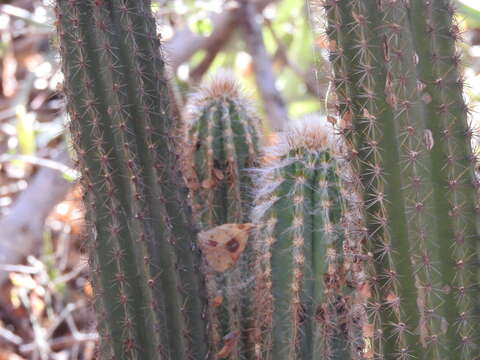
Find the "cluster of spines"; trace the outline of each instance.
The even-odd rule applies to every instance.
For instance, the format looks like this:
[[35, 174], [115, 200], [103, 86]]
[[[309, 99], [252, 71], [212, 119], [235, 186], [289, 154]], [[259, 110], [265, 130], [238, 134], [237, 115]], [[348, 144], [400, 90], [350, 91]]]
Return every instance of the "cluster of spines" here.
[[[250, 169], [258, 164], [260, 143], [259, 124], [249, 101], [243, 94], [233, 74], [222, 70], [204, 83], [196, 93], [192, 94], [187, 106], [185, 132], [187, 146], [184, 155], [184, 171], [190, 191], [194, 214], [201, 229], [206, 230], [225, 223], [248, 223], [252, 193], [251, 186]], [[210, 305], [208, 310], [212, 344], [215, 352], [220, 350], [223, 337], [238, 331], [239, 337], [236, 341], [230, 356], [231, 359], [243, 359], [252, 351], [249, 330], [251, 320], [248, 309], [247, 289], [251, 281], [248, 277], [249, 246], [241, 258], [239, 264], [221, 275], [205, 266]], [[213, 304], [220, 299], [222, 304]]]
[[175, 147], [169, 135], [175, 125], [168, 116], [168, 92], [153, 18], [151, 17], [149, 1], [134, 2], [119, 0], [108, 4], [103, 1], [58, 0], [57, 5], [57, 23], [60, 40], [68, 108], [71, 119], [71, 129], [82, 175], [86, 201], [93, 232], [90, 237], [90, 260], [98, 307], [106, 322], [98, 328], [106, 338], [101, 347], [104, 357], [117, 359], [202, 358], [207, 355], [206, 328], [203, 319], [202, 282], [196, 269], [199, 265], [194, 248], [194, 230], [187, 220], [189, 212], [181, 191], [181, 178], [176, 167]]
[[362, 340], [359, 326], [362, 316], [362, 300], [351, 290], [356, 288], [363, 269], [354, 263], [359, 255], [359, 237], [354, 230], [354, 223], [359, 224], [356, 194], [348, 192], [343, 185], [349, 183], [347, 175], [351, 175], [342, 158], [338, 141], [327, 122], [308, 121], [288, 129], [284, 139], [268, 154], [276, 158], [261, 170], [258, 183], [258, 192], [253, 213], [253, 219], [256, 229], [254, 245], [256, 263], [255, 320], [255, 334], [257, 357], [264, 359], [359, 359]]
[[335, 72], [334, 82], [338, 99], [340, 116], [347, 121], [344, 131], [351, 144], [351, 157], [362, 180], [368, 230], [367, 250], [372, 256], [369, 262], [371, 292], [370, 307], [370, 320], [375, 331], [371, 333], [373, 348], [364, 350], [371, 359], [471, 359], [479, 356], [478, 315], [474, 302], [478, 295], [478, 280], [475, 269], [478, 265], [477, 248], [478, 234], [475, 228], [475, 186], [470, 141], [472, 133], [466, 121], [466, 107], [462, 98], [455, 41], [458, 37], [458, 27], [454, 24], [452, 3], [447, 0], [417, 1], [380, 1], [376, 2], [325, 0], [324, 5], [329, 21], [327, 32], [333, 45], [331, 57]]

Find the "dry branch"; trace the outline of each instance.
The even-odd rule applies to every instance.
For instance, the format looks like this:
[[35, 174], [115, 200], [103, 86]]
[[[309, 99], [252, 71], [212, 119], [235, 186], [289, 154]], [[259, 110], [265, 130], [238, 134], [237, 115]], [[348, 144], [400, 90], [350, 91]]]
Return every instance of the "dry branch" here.
[[282, 130], [288, 122], [288, 115], [285, 103], [280, 93], [276, 87], [275, 81], [276, 79], [273, 70], [272, 60], [265, 47], [261, 31], [261, 28], [256, 19], [257, 13], [252, 3], [247, 0], [242, 0], [242, 19], [247, 47], [252, 59], [256, 82], [259, 93], [264, 103], [266, 113], [271, 129], [277, 131]]
[[[0, 265], [21, 263], [24, 257], [40, 247], [45, 219], [56, 204], [63, 200], [72, 185], [62, 177], [60, 171], [49, 168], [41, 168], [31, 181], [27, 189], [21, 193], [7, 215], [0, 220]], [[68, 154], [66, 150], [62, 150], [55, 159], [58, 163], [68, 163]], [[6, 281], [8, 274], [6, 271], [0, 271], [0, 286]]]

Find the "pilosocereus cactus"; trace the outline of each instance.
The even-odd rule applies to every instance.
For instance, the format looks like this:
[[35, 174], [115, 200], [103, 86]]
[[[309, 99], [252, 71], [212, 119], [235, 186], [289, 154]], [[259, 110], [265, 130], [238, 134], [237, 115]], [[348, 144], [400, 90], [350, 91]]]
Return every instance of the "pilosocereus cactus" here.
[[[99, 320], [101, 358], [126, 359], [371, 359], [479, 360], [480, 303], [476, 189], [480, 188], [473, 171], [475, 159], [470, 148], [471, 131], [468, 125], [455, 42], [460, 33], [453, 20], [453, 8], [449, 0], [323, 0], [330, 46], [342, 138], [312, 122], [288, 130], [282, 142], [260, 171], [254, 214], [249, 218], [251, 183], [247, 169], [257, 165], [258, 137], [255, 122], [231, 82], [216, 82], [223, 95], [205, 90], [192, 101], [185, 146], [170, 110], [165, 68], [148, 0], [56, 0], [57, 23], [71, 131], [81, 173], [89, 228], [89, 259]], [[234, 230], [254, 227], [255, 237], [247, 242], [244, 235], [224, 241]], [[188, 155], [177, 155], [179, 142]], [[186, 165], [184, 175], [179, 174], [180, 164]], [[215, 247], [226, 246], [227, 256]]]
[[[184, 150], [184, 169], [191, 194], [194, 216], [201, 229], [207, 230], [222, 224], [238, 224], [249, 223], [252, 192], [251, 169], [258, 165], [260, 143], [259, 124], [249, 100], [244, 96], [232, 73], [222, 70], [204, 83], [196, 93], [192, 94], [187, 105], [185, 132], [187, 146]], [[243, 359], [254, 353], [250, 333], [252, 319], [249, 309], [253, 277], [249, 267], [252, 254], [248, 245], [245, 252], [231, 269], [216, 269], [207, 263], [204, 268], [209, 299], [208, 316], [212, 344], [217, 354], [227, 353], [227, 349], [220, 339], [230, 336], [232, 345], [228, 350], [229, 359]]]
[[71, 130], [81, 172], [87, 210], [91, 231], [89, 238], [90, 265], [95, 293], [95, 305], [99, 314], [98, 326], [101, 336], [101, 359], [205, 359], [208, 353], [207, 330], [204, 318], [205, 303], [204, 284], [199, 270], [201, 256], [195, 249], [196, 236], [186, 201], [186, 190], [179, 173], [172, 134], [176, 126], [169, 114], [165, 68], [159, 48], [155, 24], [150, 11], [150, 1], [104, 0], [57, 0], [56, 5], [58, 35], [60, 42], [68, 110], [71, 120]]
[[476, 359], [480, 357], [478, 232], [476, 226], [477, 204], [475, 194], [478, 183], [474, 176], [474, 162], [470, 142], [472, 134], [467, 122], [467, 109], [462, 96], [462, 80], [459, 69], [459, 55], [454, 47], [459, 35], [459, 28], [455, 25], [453, 3], [448, 0], [417, 0], [405, 1], [327, 0], [322, 3], [328, 19], [328, 33], [335, 75], [334, 80], [339, 112], [345, 127], [344, 132], [351, 145], [349, 157], [362, 182], [368, 232], [367, 249], [370, 260], [366, 262], [370, 276], [369, 323], [364, 334], [366, 345], [363, 356], [374, 359]]
[[254, 247], [256, 254], [256, 276], [255, 311], [257, 348], [262, 359], [361, 359], [362, 342], [361, 325], [363, 318], [363, 301], [360, 292], [355, 291], [362, 282], [362, 270], [358, 262], [361, 233], [359, 228], [358, 195], [353, 191], [352, 174], [342, 155], [342, 146], [330, 125], [326, 122], [309, 120], [291, 127], [283, 138], [269, 154], [275, 158], [261, 170], [253, 218], [256, 228]]

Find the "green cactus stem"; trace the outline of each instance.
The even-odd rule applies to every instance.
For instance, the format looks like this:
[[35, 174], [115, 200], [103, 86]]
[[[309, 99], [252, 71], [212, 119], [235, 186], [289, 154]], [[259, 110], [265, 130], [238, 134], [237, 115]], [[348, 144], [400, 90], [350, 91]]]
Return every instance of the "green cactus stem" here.
[[195, 230], [189, 219], [190, 212], [178, 169], [174, 143], [170, 134], [176, 126], [169, 113], [169, 98], [164, 64], [149, 1], [105, 0], [58, 0], [56, 4], [57, 26], [65, 80], [65, 91], [73, 141], [78, 158], [91, 232], [89, 239], [90, 263], [100, 319], [99, 329], [102, 336], [101, 357], [115, 359], [205, 359], [208, 352], [206, 323], [203, 319], [204, 303], [204, 284], [199, 270], [201, 256], [195, 248]]
[[219, 72], [204, 83], [196, 93], [192, 94], [187, 105], [186, 122], [186, 133], [188, 148], [185, 154], [187, 158], [185, 162], [187, 181], [188, 186], [192, 189], [192, 200], [195, 213], [203, 229], [226, 223], [236, 223], [248, 221], [252, 193], [251, 189], [252, 183], [248, 169], [252, 168], [258, 164], [260, 143], [259, 122], [253, 111], [249, 101], [242, 93], [239, 85], [232, 74], [224, 70]]
[[361, 269], [352, 267], [355, 258], [359, 253], [359, 238], [353, 230], [358, 219], [356, 194], [347, 190], [352, 186], [349, 178], [351, 174], [342, 158], [341, 147], [329, 123], [316, 120], [303, 122], [287, 130], [285, 137], [269, 155], [275, 158], [261, 172], [253, 219], [257, 231], [254, 246], [256, 253], [256, 324], [258, 348], [262, 359], [359, 359], [362, 339], [358, 327], [362, 318], [360, 297], [353, 291], [361, 277]]
[[335, 73], [334, 83], [345, 134], [351, 143], [350, 157], [363, 185], [368, 233], [367, 250], [371, 256], [368, 265], [370, 276], [370, 324], [375, 329], [367, 343], [372, 345], [364, 351], [371, 359], [465, 360], [478, 358], [480, 354], [480, 340], [478, 268], [478, 240], [475, 190], [479, 186], [474, 176], [474, 162], [470, 142], [472, 131], [467, 122], [467, 108], [463, 99], [458, 54], [454, 46], [460, 32], [454, 21], [454, 8], [451, 0], [403, 1], [325, 0], [324, 6], [328, 19], [327, 31], [331, 42], [331, 57]]
[[[187, 144], [185, 153], [184, 170], [190, 190], [194, 214], [201, 229], [206, 230], [216, 226], [228, 223], [248, 223], [252, 196], [252, 182], [249, 170], [257, 165], [259, 156], [260, 137], [258, 119], [253, 114], [252, 107], [247, 99], [241, 92], [239, 85], [230, 72], [220, 71], [202, 85], [198, 91], [191, 96], [187, 105], [185, 137]], [[227, 335], [238, 332], [241, 336], [234, 343], [230, 356], [231, 360], [247, 358], [253, 353], [248, 331], [251, 326], [249, 317], [247, 291], [252, 281], [247, 275], [252, 273], [247, 267], [247, 261], [251, 253], [249, 246], [235, 267], [223, 273], [219, 273], [206, 266], [207, 284], [210, 302], [208, 316], [211, 329], [211, 340], [217, 353], [222, 349], [222, 338]]]

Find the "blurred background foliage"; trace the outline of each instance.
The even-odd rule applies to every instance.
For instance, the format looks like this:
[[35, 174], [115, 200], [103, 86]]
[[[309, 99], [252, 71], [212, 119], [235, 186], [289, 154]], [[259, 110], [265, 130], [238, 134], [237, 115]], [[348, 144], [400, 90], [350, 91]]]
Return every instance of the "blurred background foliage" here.
[[[94, 359], [97, 336], [89, 303], [92, 294], [82, 244], [83, 211], [80, 202], [79, 190], [75, 185], [76, 172], [72, 169], [67, 154], [69, 140], [63, 129], [67, 119], [63, 110], [62, 81], [54, 31], [54, 11], [51, 0], [14, 0], [0, 2], [0, 346], [0, 360], [41, 359]], [[226, 15], [236, 5], [234, 1], [220, 0], [159, 0], [151, 2], [171, 70], [172, 87], [178, 88], [180, 111], [187, 95], [207, 76], [221, 68], [232, 69], [247, 92], [258, 106], [259, 115], [264, 118], [266, 105], [258, 91], [252, 56], [239, 21]], [[275, 77], [275, 86], [283, 98], [290, 119], [313, 113], [324, 112], [324, 97], [328, 90], [328, 42], [321, 31], [311, 31], [312, 6], [303, 1], [294, 0], [256, 1], [261, 6], [257, 18]], [[460, 47], [465, 59], [466, 94], [472, 109], [471, 123], [477, 128], [480, 99], [480, 5], [477, 0], [458, 0], [459, 18], [465, 41]], [[228, 24], [222, 31], [217, 31], [222, 22]], [[203, 41], [217, 35], [216, 41]], [[190, 45], [195, 50], [188, 54]]]
[[[316, 79], [316, 64], [317, 60], [314, 42], [308, 15], [309, 10], [303, 1], [291, 0], [283, 0], [267, 5], [262, 14], [262, 32], [265, 46], [272, 58], [273, 66], [277, 80], [276, 84], [288, 105], [289, 114], [294, 117], [317, 111], [321, 108], [318, 99], [307, 87], [305, 83], [305, 78], [310, 77], [309, 81], [313, 83]], [[219, 0], [185, 1], [171, 1], [164, 5], [159, 2], [153, 7], [157, 15], [158, 23], [158, 29], [164, 41], [168, 41], [178, 29], [186, 26], [194, 33], [204, 36], [209, 36], [214, 30], [214, 25], [210, 19], [211, 13], [220, 14], [224, 8], [225, 1]], [[251, 57], [242, 38], [242, 31], [237, 31], [230, 42], [219, 52], [206, 73], [212, 73], [221, 68], [232, 69], [241, 81], [243, 86], [254, 98], [259, 98], [256, 89]], [[192, 56], [190, 60], [180, 65], [175, 72], [183, 92], [191, 89], [193, 71], [194, 84], [197, 80], [195, 70], [205, 57], [205, 51], [199, 51]]]

